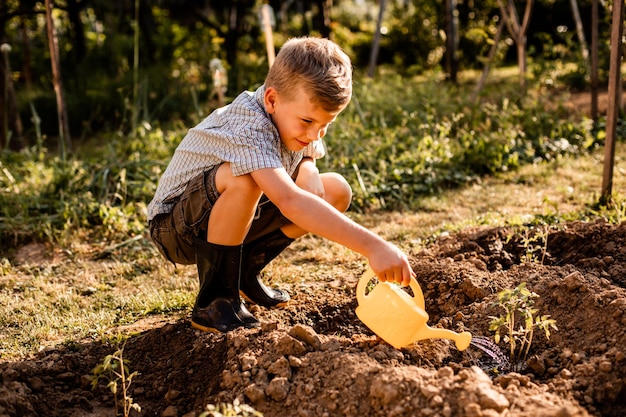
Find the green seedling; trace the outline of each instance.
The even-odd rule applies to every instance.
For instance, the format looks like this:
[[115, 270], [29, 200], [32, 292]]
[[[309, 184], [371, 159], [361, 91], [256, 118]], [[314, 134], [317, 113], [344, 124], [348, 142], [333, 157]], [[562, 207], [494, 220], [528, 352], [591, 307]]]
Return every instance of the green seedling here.
[[141, 413], [141, 408], [139, 404], [135, 403], [130, 395], [130, 387], [134, 377], [138, 375], [138, 372], [130, 372], [128, 365], [128, 361], [124, 359], [123, 354], [125, 345], [125, 341], [118, 350], [112, 354], [105, 357], [102, 363], [93, 368], [92, 389], [96, 388], [102, 379], [107, 380], [107, 388], [109, 388], [115, 399], [115, 406], [117, 416], [121, 406], [122, 410], [122, 416], [127, 417], [130, 415], [131, 409]]
[[548, 226], [544, 226], [532, 230], [529, 228], [524, 227], [521, 233], [521, 243], [524, 250], [524, 254], [521, 259], [522, 263], [534, 263], [543, 264], [544, 262], [547, 249], [549, 230]]
[[513, 371], [518, 370], [526, 360], [532, 344], [535, 330], [543, 331], [548, 340], [550, 336], [550, 329], [557, 330], [556, 321], [547, 315], [537, 315], [538, 311], [534, 306], [534, 300], [540, 296], [526, 288], [526, 283], [522, 283], [513, 289], [505, 289], [498, 293], [498, 298], [491, 306], [504, 310], [504, 314], [497, 317], [491, 316], [489, 330], [495, 332], [494, 339], [497, 344], [501, 339], [509, 345], [510, 364]]

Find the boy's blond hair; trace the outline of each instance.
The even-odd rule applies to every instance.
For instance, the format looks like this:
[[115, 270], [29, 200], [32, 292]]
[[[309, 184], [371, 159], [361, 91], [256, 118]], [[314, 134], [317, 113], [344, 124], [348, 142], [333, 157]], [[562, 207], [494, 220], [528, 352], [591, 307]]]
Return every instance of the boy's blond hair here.
[[275, 88], [280, 95], [287, 99], [291, 99], [298, 87], [304, 87], [311, 99], [327, 111], [336, 111], [344, 108], [350, 102], [352, 91], [352, 68], [350, 59], [338, 45], [328, 39], [307, 37], [289, 39], [282, 47], [277, 55], [274, 63], [270, 69], [265, 81], [266, 88], [271, 87]]

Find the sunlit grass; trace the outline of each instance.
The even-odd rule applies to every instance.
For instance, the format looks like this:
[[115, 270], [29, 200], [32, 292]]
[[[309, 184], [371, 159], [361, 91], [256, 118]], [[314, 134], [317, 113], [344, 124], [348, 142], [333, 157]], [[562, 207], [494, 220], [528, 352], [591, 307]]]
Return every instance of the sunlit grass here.
[[3, 359], [26, 355], [48, 346], [53, 346], [68, 340], [81, 340], [87, 338], [100, 338], [116, 327], [131, 323], [145, 316], [168, 313], [185, 312], [193, 302], [198, 280], [185, 269], [175, 272], [172, 267], [160, 266], [159, 260], [155, 260], [147, 273], [138, 272], [137, 266], [130, 262], [65, 262], [51, 266], [30, 266], [10, 268], [0, 279], [0, 354]]

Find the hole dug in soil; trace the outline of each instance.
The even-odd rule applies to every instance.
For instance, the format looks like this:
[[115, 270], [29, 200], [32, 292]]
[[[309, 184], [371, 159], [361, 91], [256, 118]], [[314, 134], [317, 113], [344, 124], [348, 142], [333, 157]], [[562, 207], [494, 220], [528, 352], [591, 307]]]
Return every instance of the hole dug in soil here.
[[[206, 405], [240, 399], [268, 417], [277, 416], [439, 416], [450, 417], [537, 416], [621, 416], [626, 414], [626, 333], [626, 291], [624, 287], [626, 248], [626, 226], [600, 222], [566, 224], [549, 231], [543, 264], [528, 259], [528, 245], [512, 238], [514, 229], [498, 228], [468, 230], [438, 239], [425, 250], [412, 255], [412, 263], [424, 294], [430, 327], [443, 327], [458, 332], [466, 330], [478, 337], [491, 337], [488, 318], [499, 314], [492, 306], [498, 291], [526, 282], [529, 289], [539, 295], [534, 307], [556, 320], [558, 328], [548, 340], [537, 332], [524, 371], [496, 374], [480, 368], [482, 351], [473, 346], [460, 353], [449, 339], [428, 339], [398, 351], [378, 338], [356, 318], [355, 286], [359, 275], [355, 272], [341, 285], [332, 285], [333, 279], [287, 285], [293, 300], [284, 310], [251, 309], [263, 323], [262, 329], [237, 331], [224, 335], [202, 333], [192, 329], [186, 318], [155, 326], [128, 340], [123, 353], [131, 370], [139, 372], [131, 387], [132, 399], [142, 407], [141, 416], [198, 416]], [[50, 349], [31, 359], [0, 364], [0, 416], [114, 416], [113, 399], [106, 386], [91, 391], [90, 377], [93, 368], [117, 348], [99, 343], [85, 343], [74, 349]]]

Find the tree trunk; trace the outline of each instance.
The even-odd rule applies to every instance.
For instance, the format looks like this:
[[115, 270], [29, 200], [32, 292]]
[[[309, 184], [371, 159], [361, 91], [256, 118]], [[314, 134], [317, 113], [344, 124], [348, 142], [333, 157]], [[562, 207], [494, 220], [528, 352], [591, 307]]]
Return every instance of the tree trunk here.
[[592, 34], [591, 47], [591, 116], [595, 123], [598, 121], [598, 86], [599, 82], [598, 77], [598, 6], [598, 0], [592, 0], [592, 25], [591, 30]]
[[2, 57], [0, 64], [0, 75], [2, 78], [1, 84], [2, 88], [2, 105], [0, 109], [2, 116], [2, 130], [1, 134], [2, 142], [2, 146], [14, 150], [21, 150], [25, 145], [22, 141], [23, 130], [17, 104], [17, 100], [14, 88], [9, 58], [10, 50], [11, 49], [9, 44], [4, 43], [0, 46]]
[[7, 38], [6, 33], [8, 15], [7, 10], [8, 6], [5, 0], [0, 3], [0, 44], [2, 44], [0, 48], [0, 144], [0, 148], [9, 148], [13, 150], [20, 150], [25, 146], [22, 135], [23, 131], [20, 115], [18, 109], [17, 98], [15, 92], [10, 62], [11, 45], [5, 42]]
[[581, 53], [586, 66], [587, 66], [587, 73], [589, 73], [589, 63], [588, 61], [589, 57], [589, 53], [584, 32], [583, 25], [580, 15], [577, 0], [570, 0], [573, 16], [576, 26], [577, 35], [581, 48]]
[[[517, 46], [519, 74], [519, 81], [521, 86], [525, 86], [526, 68], [526, 49], [527, 39], [526, 34], [530, 20], [534, 0], [526, 0], [526, 6], [522, 23], [520, 24], [516, 7], [514, 0], [498, 0], [502, 16], [506, 23], [509, 33], [515, 42]], [[506, 6], [501, 2], [506, 1]]]
[[[31, 54], [31, 43], [28, 34], [27, 20], [25, 12], [20, 12], [20, 26], [22, 42], [22, 48], [23, 52], [22, 57], [23, 61], [21, 78], [23, 81], [27, 92], [32, 91], [33, 80], [33, 76]], [[24, 5], [20, 3], [21, 8], [25, 9]]]
[[483, 88], [486, 81], [487, 76], [493, 63], [497, 49], [505, 24], [505, 20], [501, 19], [498, 25], [496, 33], [494, 37], [493, 45], [491, 47], [480, 78], [472, 94], [471, 102], [478, 103], [478, 99], [479, 95]]
[[457, 73], [458, 63], [456, 57], [456, 43], [457, 33], [456, 20], [454, 16], [454, 12], [456, 7], [456, 0], [445, 0], [445, 8], [446, 48], [445, 60], [446, 64], [446, 70], [448, 74], [448, 80], [454, 83], [457, 83]]
[[321, 37], [327, 38], [330, 37], [331, 31], [331, 21], [330, 14], [332, 7], [332, 0], [318, 0], [314, 3], [316, 3], [318, 9], [313, 21], [314, 25], [314, 29], [319, 30]]
[[384, 13], [386, 0], [380, 0], [379, 7], [379, 13], [377, 22], [376, 27], [376, 31], [374, 35], [373, 43], [369, 62], [367, 75], [371, 78], [374, 77], [380, 44], [380, 32]]
[[65, 158], [67, 152], [71, 150], [71, 141], [69, 133], [69, 123], [66, 108], [66, 104], [63, 91], [56, 33], [52, 16], [52, 0], [45, 0], [46, 12], [46, 21], [48, 41], [53, 79], [53, 84], [55, 92], [57, 104], [57, 108], [59, 131], [59, 149], [62, 158]]

